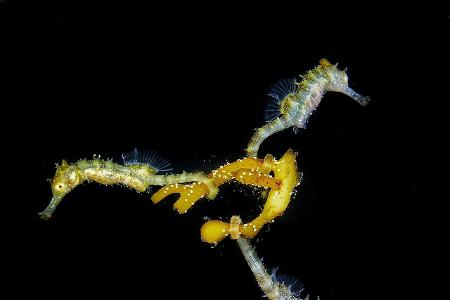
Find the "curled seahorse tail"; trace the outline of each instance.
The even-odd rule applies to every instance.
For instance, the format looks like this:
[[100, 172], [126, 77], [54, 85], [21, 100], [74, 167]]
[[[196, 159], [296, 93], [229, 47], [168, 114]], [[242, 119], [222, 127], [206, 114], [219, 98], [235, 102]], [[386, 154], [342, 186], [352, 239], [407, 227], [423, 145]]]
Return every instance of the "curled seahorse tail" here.
[[184, 183], [191, 182], [200, 182], [204, 184], [208, 187], [209, 191], [207, 195], [207, 199], [214, 199], [218, 193], [218, 188], [214, 184], [213, 179], [204, 174], [200, 172], [196, 173], [190, 173], [184, 172], [180, 174], [164, 175], [159, 175], [153, 176], [149, 180], [148, 185], [164, 185]]
[[196, 181], [200, 182], [204, 184], [208, 187], [209, 191], [206, 197], [211, 200], [215, 198], [217, 195], [219, 191], [218, 187], [214, 184], [214, 180], [206, 175], [202, 173], [194, 173], [192, 178]]
[[252, 137], [247, 147], [246, 151], [248, 157], [257, 157], [258, 151], [260, 146], [264, 140], [273, 134], [288, 128], [294, 125], [283, 117], [281, 117], [273, 120], [262, 127], [256, 130], [255, 134]]

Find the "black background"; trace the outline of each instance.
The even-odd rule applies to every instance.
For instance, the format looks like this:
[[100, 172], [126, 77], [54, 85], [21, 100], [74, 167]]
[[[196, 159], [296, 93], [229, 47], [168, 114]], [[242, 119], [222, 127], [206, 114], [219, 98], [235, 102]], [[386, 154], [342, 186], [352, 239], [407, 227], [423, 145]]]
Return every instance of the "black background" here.
[[377, 13], [373, 7], [341, 13], [326, 7], [311, 9], [298, 4], [280, 7], [260, 4], [254, 7], [235, 7], [168, 3], [164, 9], [155, 5], [136, 7], [130, 4], [51, 2], [19, 5], [4, 0], [0, 4], [6, 51], [2, 58], [10, 67], [6, 82], [12, 90], [10, 108], [3, 110], [16, 121], [5, 126], [5, 136], [21, 159], [12, 159], [18, 173], [9, 215], [15, 218], [5, 226], [13, 251], [7, 259], [12, 267], [7, 277], [17, 285], [14, 293], [33, 292], [36, 296], [122, 298], [260, 299], [262, 295], [234, 241], [225, 240], [214, 248], [200, 240], [199, 229], [207, 218], [228, 218], [239, 213], [244, 221], [256, 216], [263, 204], [250, 189], [236, 184], [226, 185], [214, 202], [200, 201], [186, 215], [177, 215], [171, 206], [175, 198], [153, 205], [148, 194], [139, 194], [121, 187], [106, 187], [93, 184], [80, 186], [67, 196], [49, 221], [38, 220], [37, 213], [45, 208], [51, 196], [48, 180], [54, 173], [54, 164], [65, 158], [70, 162], [97, 154], [118, 160], [120, 154], [135, 148], [155, 150], [171, 161], [176, 171], [208, 171], [224, 162], [241, 158], [254, 129], [263, 125], [268, 87], [278, 80], [303, 74], [325, 58], [348, 70], [350, 86], [373, 100], [364, 108], [342, 94], [327, 93], [305, 129], [296, 134], [290, 130], [274, 135], [261, 146], [260, 155], [271, 153], [279, 158], [289, 147], [298, 152], [298, 166], [305, 176], [285, 214], [263, 230], [252, 243], [269, 268], [274, 267], [301, 280], [310, 292], [324, 299], [374, 299], [380, 296], [389, 298], [407, 293], [424, 274], [418, 271], [418, 260], [409, 256], [424, 222], [410, 213], [418, 203], [421, 161], [417, 159], [425, 145], [422, 114], [428, 100], [422, 96], [418, 70], [429, 63], [422, 58], [424, 50], [439, 52], [442, 40], [432, 37], [433, 26], [447, 25], [447, 16], [434, 18], [422, 12], [421, 18], [406, 10]]

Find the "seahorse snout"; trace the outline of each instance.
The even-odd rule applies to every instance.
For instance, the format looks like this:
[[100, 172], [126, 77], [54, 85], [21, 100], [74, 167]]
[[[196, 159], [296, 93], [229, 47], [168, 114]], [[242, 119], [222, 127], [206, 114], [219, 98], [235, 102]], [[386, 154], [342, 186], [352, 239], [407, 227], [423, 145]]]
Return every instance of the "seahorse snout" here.
[[363, 106], [366, 106], [370, 100], [370, 97], [368, 96], [363, 96], [354, 91], [352, 88], [348, 87], [342, 92], [347, 95]]
[[63, 197], [62, 197], [55, 195], [54, 194], [50, 202], [47, 207], [43, 211], [38, 214], [41, 220], [46, 220], [50, 219], [57, 206], [61, 201]]

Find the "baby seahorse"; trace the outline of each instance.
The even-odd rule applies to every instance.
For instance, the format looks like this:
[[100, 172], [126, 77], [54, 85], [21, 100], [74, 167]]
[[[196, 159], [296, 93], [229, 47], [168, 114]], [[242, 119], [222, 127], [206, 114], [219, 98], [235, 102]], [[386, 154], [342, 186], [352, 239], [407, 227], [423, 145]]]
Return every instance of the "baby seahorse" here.
[[121, 165], [108, 160], [102, 160], [98, 157], [91, 160], [80, 160], [73, 164], [68, 164], [65, 160], [58, 166], [54, 177], [51, 182], [52, 198], [45, 210], [39, 214], [42, 219], [49, 219], [52, 215], [57, 206], [65, 196], [77, 186], [86, 181], [94, 181], [98, 183], [106, 185], [121, 184], [140, 192], [146, 191], [149, 186], [193, 182], [200, 182], [204, 184], [209, 188], [206, 197], [212, 199], [217, 195], [218, 191], [212, 180], [202, 173], [186, 173], [167, 175], [159, 175], [156, 173], [171, 170], [170, 165], [166, 160], [160, 158], [152, 152], [140, 153], [135, 149], [134, 151], [121, 155], [125, 164]]
[[299, 128], [305, 128], [309, 117], [319, 104], [324, 94], [329, 91], [340, 92], [345, 94], [351, 97], [361, 105], [365, 106], [370, 101], [369, 97], [361, 96], [348, 86], [348, 78], [345, 70], [343, 71], [339, 70], [336, 65], [330, 64], [326, 59], [322, 59], [317, 67], [307, 72], [301, 82], [296, 82], [295, 79], [285, 79], [273, 85], [268, 95], [274, 99], [266, 107], [266, 119], [267, 123], [262, 127], [256, 130], [246, 150], [248, 157], [256, 157], [260, 146], [265, 139], [275, 133], [291, 127], [297, 132]]

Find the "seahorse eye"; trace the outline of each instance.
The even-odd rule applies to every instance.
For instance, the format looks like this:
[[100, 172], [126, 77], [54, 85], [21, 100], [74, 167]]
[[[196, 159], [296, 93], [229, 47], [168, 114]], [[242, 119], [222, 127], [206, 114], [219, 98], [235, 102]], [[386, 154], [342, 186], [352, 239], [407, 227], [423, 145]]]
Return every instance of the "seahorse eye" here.
[[62, 183], [58, 183], [60, 184], [55, 185], [56, 190], [59, 191], [63, 189], [64, 188], [64, 184]]

